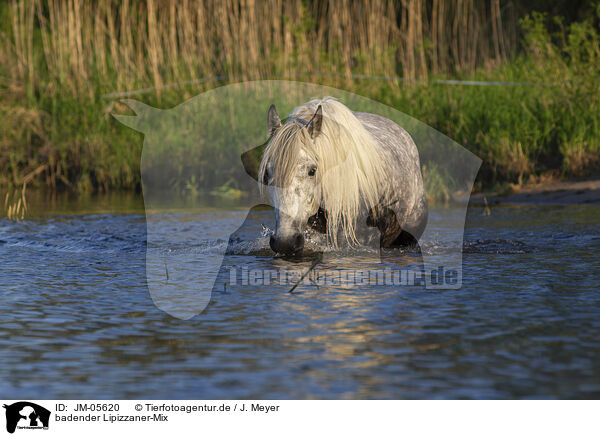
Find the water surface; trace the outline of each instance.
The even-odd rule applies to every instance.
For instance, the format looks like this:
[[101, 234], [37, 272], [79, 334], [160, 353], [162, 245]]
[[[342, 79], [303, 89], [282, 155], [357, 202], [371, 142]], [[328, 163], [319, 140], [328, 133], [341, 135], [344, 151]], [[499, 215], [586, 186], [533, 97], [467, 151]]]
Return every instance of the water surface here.
[[[469, 209], [465, 238], [463, 285], [459, 290], [427, 290], [419, 286], [369, 286], [358, 288], [312, 285], [292, 295], [280, 287], [248, 286], [216, 290], [206, 311], [186, 322], [169, 316], [154, 306], [145, 281], [146, 219], [139, 198], [106, 197], [82, 203], [59, 200], [32, 206], [32, 218], [19, 222], [0, 219], [0, 315], [1, 397], [15, 398], [395, 398], [600, 398], [600, 264], [599, 206], [495, 206], [487, 217], [478, 206]], [[229, 260], [249, 268], [272, 268], [287, 264], [304, 269], [311, 264], [310, 258], [294, 263], [272, 257], [262, 246], [258, 221], [254, 247], [239, 247]], [[173, 211], [152, 216], [170, 230], [174, 224], [192, 227], [197, 219], [208, 218], [217, 232], [226, 214], [217, 219], [209, 206], [190, 215]], [[366, 266], [370, 259], [340, 257], [316, 268]], [[409, 266], [418, 263], [418, 255], [394, 252], [383, 261]]]

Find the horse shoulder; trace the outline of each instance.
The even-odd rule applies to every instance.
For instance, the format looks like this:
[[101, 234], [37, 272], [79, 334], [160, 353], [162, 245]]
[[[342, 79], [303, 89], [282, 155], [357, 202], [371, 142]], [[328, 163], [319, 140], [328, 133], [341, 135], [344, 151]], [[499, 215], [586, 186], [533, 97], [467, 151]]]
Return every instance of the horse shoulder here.
[[390, 225], [394, 221], [386, 214], [384, 222], [380, 218], [377, 227], [386, 228], [386, 237], [394, 239], [404, 228], [409, 231], [418, 239], [422, 233], [427, 220], [427, 204], [422, 179], [419, 154], [416, 146], [409, 133], [394, 121], [380, 115], [363, 112], [354, 112], [357, 118], [374, 138], [388, 159], [396, 176], [390, 180], [389, 193], [388, 198], [383, 201], [391, 203], [389, 212], [393, 212], [397, 221], [396, 225]]

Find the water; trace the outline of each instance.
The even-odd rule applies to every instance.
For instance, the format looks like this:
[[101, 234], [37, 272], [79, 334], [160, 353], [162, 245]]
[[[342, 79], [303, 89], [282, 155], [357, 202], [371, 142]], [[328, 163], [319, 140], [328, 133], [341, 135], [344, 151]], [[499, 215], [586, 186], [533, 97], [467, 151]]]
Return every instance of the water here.
[[[483, 216], [481, 207], [470, 207], [466, 226], [463, 287], [458, 290], [426, 290], [419, 286], [400, 287], [378, 286], [350, 289], [328, 286], [308, 286], [291, 295], [282, 287], [248, 286], [214, 291], [207, 311], [187, 321], [173, 318], [156, 308], [149, 295], [145, 276], [146, 222], [140, 202], [132, 198], [123, 203], [102, 199], [80, 204], [55, 202], [49, 215], [42, 204], [32, 213], [38, 217], [21, 222], [0, 220], [1, 329], [0, 334], [0, 396], [10, 398], [442, 398], [600, 398], [600, 264], [600, 227], [597, 206], [544, 206], [494, 207], [491, 216]], [[238, 265], [261, 268], [285, 265], [306, 270], [311, 258], [294, 263], [273, 257], [265, 247], [265, 233], [256, 222], [256, 244], [239, 246], [230, 259]], [[192, 227], [197, 220], [174, 212], [152, 218], [165, 221], [165, 230], [178, 220]], [[414, 252], [393, 253], [387, 260], [411, 266], [419, 261]], [[368, 264], [369, 258], [336, 259], [348, 267]], [[210, 218], [216, 231], [220, 220]], [[215, 212], [200, 210], [199, 217]], [[328, 268], [327, 260], [316, 268]]]

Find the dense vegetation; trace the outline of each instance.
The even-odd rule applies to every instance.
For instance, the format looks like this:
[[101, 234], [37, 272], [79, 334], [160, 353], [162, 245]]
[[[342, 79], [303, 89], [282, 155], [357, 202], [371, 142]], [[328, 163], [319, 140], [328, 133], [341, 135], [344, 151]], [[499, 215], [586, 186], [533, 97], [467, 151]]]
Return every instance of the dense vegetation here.
[[[207, 89], [240, 80], [277, 78], [310, 81], [341, 88], [381, 101], [432, 126], [470, 149], [484, 160], [477, 187], [481, 189], [504, 183], [521, 183], [542, 177], [579, 177], [592, 175], [600, 166], [600, 3], [555, 3], [550, 13], [569, 13], [567, 19], [530, 10], [545, 7], [543, 2], [528, 2], [528, 9], [497, 0], [467, 0], [448, 2], [437, 0], [347, 2], [276, 1], [265, 3], [247, 0], [170, 2], [154, 0], [99, 1], [17, 0], [0, 6], [0, 190], [20, 188], [24, 181], [31, 185], [85, 192], [140, 188], [139, 166], [142, 136], [116, 122], [110, 113], [129, 113], [118, 97], [105, 94], [149, 88], [133, 97], [162, 108], [171, 107]], [[440, 83], [441, 78], [526, 83], [512, 86], [471, 86]], [[204, 163], [212, 170], [219, 170], [217, 159]]]

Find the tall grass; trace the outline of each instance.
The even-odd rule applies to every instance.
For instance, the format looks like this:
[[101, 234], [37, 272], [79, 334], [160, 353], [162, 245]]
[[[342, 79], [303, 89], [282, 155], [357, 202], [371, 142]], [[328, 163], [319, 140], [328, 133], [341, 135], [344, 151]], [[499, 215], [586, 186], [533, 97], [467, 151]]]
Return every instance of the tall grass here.
[[[139, 134], [123, 128], [110, 117], [111, 112], [124, 110], [117, 101], [101, 98], [103, 94], [149, 87], [155, 90], [138, 97], [155, 106], [168, 107], [227, 80], [282, 78], [313, 81], [340, 87], [381, 100], [428, 123], [462, 143], [485, 158], [483, 182], [514, 181], [552, 168], [566, 174], [583, 174], [598, 163], [598, 70], [598, 32], [591, 20], [565, 27], [560, 37], [547, 33], [543, 16], [528, 17], [521, 28], [513, 3], [496, 0], [406, 0], [325, 1], [277, 0], [184, 0], [177, 2], [158, 0], [97, 0], [14, 0], [0, 5], [0, 123], [5, 126], [0, 133], [0, 187], [19, 187], [26, 178], [30, 184], [85, 191], [140, 187], [139, 164], [141, 141]], [[436, 86], [431, 78], [453, 77], [544, 82], [553, 86], [513, 88], [469, 88]], [[172, 88], [164, 85], [220, 75], [234, 78]], [[367, 81], [353, 78], [353, 74], [390, 77], [394, 80]], [[526, 39], [520, 39], [522, 29], [528, 33]], [[336, 75], [315, 75], [317, 71]]]
[[294, 77], [297, 72], [332, 71], [341, 72], [349, 78], [352, 72], [410, 78], [425, 78], [429, 73], [470, 70], [482, 65], [493, 65], [504, 60], [515, 44], [514, 26], [503, 26], [499, 0], [460, 0], [453, 2], [436, 0], [429, 6], [425, 0], [398, 2], [385, 0], [308, 2], [299, 0], [185, 0], [178, 2], [155, 0], [94, 1], [72, 0], [12, 0], [5, 13], [10, 24], [3, 37], [9, 42], [3, 54], [15, 62], [8, 72], [13, 82], [23, 83], [32, 96], [43, 80], [78, 98], [96, 99], [98, 88], [108, 90], [126, 90], [151, 84], [158, 88], [168, 82], [180, 82], [195, 78], [225, 75], [244, 77]]

